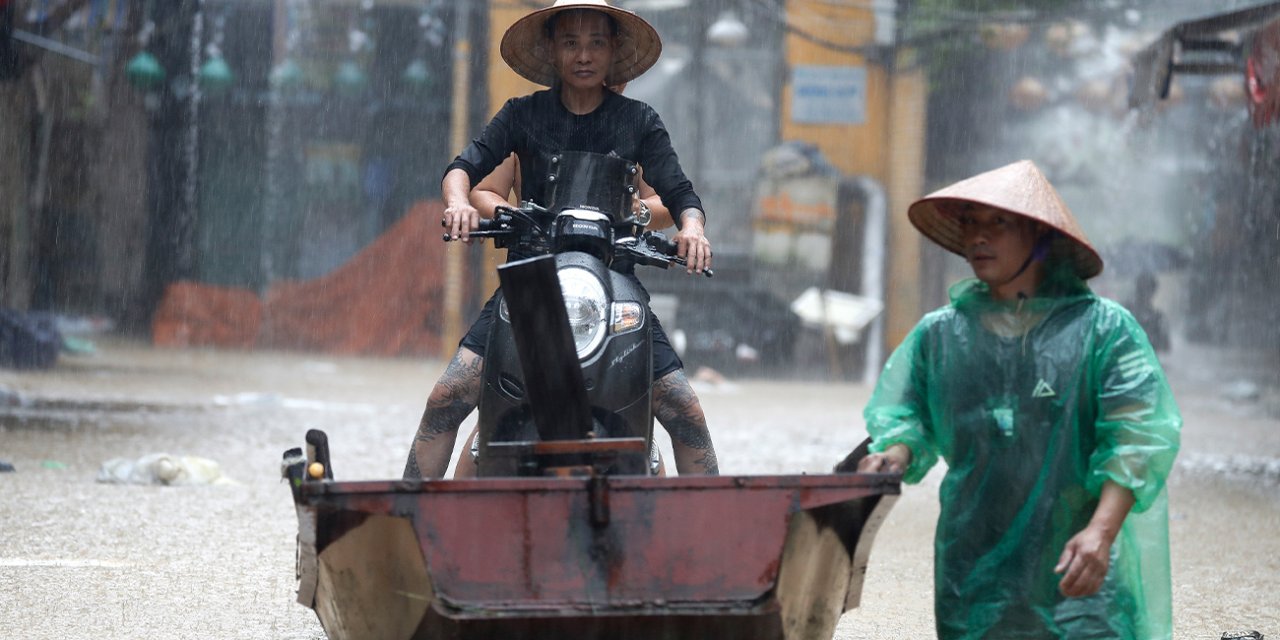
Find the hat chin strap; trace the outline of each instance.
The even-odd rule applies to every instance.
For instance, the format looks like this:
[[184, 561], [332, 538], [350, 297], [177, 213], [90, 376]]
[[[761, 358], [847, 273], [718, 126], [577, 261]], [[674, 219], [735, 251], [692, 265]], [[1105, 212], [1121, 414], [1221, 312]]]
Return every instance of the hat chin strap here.
[[1057, 232], [1052, 230], [1040, 237], [1029, 253], [1029, 254], [1020, 267], [1016, 272], [1002, 283], [998, 286], [1003, 286], [1012, 282], [1018, 278], [1030, 267], [1032, 263], [1042, 261], [1047, 257], [1051, 243], [1057, 234]]

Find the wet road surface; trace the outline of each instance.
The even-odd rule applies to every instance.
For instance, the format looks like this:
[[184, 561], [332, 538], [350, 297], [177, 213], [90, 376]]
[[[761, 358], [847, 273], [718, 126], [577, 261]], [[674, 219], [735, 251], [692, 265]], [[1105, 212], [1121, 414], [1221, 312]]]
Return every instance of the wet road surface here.
[[[0, 639], [85, 638], [324, 638], [313, 612], [294, 602], [294, 539], [296, 524], [288, 488], [279, 479], [280, 456], [314, 426], [329, 432], [335, 474], [342, 480], [397, 478], [429, 386], [443, 369], [442, 361], [360, 359], [313, 354], [168, 351], [116, 339], [103, 339], [94, 356], [64, 357], [54, 371], [27, 373], [0, 370], [0, 457], [18, 470], [0, 475]], [[1257, 629], [1269, 637], [1280, 637], [1280, 401], [1275, 380], [1245, 357], [1193, 351], [1169, 362], [1169, 373], [1187, 422], [1178, 466], [1169, 482], [1176, 638], [1218, 638], [1229, 629]], [[725, 474], [824, 473], [866, 436], [860, 414], [870, 390], [859, 384], [755, 381], [698, 386]], [[861, 608], [844, 615], [835, 638], [932, 637], [932, 537], [941, 471], [936, 469], [919, 486], [907, 486], [875, 542]], [[134, 458], [157, 452], [213, 458], [233, 484], [177, 487], [114, 485], [94, 481], [101, 464], [111, 458]]]

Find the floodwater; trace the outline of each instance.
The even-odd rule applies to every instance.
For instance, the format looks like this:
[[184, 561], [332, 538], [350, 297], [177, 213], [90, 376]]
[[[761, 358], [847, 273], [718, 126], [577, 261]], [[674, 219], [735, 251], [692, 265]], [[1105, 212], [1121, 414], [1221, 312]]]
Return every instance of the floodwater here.
[[[397, 478], [429, 386], [442, 371], [442, 362], [348, 358], [312, 354], [167, 351], [105, 338], [94, 356], [65, 357], [54, 372], [0, 372], [0, 459], [17, 467], [0, 478], [0, 639], [169, 638], [307, 639], [325, 637], [312, 611], [294, 602], [294, 514], [288, 487], [279, 480], [280, 455], [313, 427], [329, 432], [335, 473], [340, 480]], [[1280, 638], [1280, 390], [1274, 375], [1246, 355], [1178, 347], [1166, 364], [1186, 419], [1183, 451], [1170, 483], [1171, 536], [1176, 638], [1218, 638], [1227, 630], [1252, 629]], [[858, 384], [733, 381], [699, 386], [725, 474], [824, 472], [866, 436], [860, 414], [870, 389]], [[937, 469], [919, 486], [907, 486], [875, 541], [861, 607], [843, 616], [835, 638], [932, 637], [931, 543], [940, 473]], [[213, 458], [233, 484], [171, 487], [100, 484], [94, 480], [102, 463], [113, 457], [135, 458], [157, 452]]]

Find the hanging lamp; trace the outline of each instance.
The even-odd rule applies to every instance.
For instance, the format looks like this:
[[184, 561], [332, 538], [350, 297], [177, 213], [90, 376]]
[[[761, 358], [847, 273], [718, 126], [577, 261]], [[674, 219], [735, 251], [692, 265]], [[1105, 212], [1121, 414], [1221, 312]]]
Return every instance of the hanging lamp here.
[[276, 88], [283, 89], [293, 88], [299, 86], [302, 82], [304, 78], [304, 73], [302, 67], [291, 57], [287, 57], [269, 73], [269, 80], [272, 86]]
[[225, 15], [219, 15], [215, 21], [215, 30], [212, 40], [207, 49], [208, 58], [199, 70], [198, 77], [201, 87], [206, 93], [216, 95], [228, 90], [235, 83], [235, 76], [230, 66], [223, 57], [221, 50], [221, 45], [223, 41], [225, 24]]
[[146, 49], [155, 30], [155, 23], [150, 19], [151, 9], [151, 2], [144, 8], [146, 20], [138, 35], [139, 51], [125, 66], [126, 79], [136, 88], [144, 91], [156, 88], [162, 84], [167, 76], [163, 67], [155, 56]]
[[338, 67], [334, 76], [334, 84], [339, 93], [349, 96], [360, 94], [367, 83], [367, 76], [358, 62], [353, 59], [349, 59], [342, 62]]
[[429, 88], [432, 81], [432, 77], [426, 63], [423, 59], [419, 58], [411, 62], [405, 69], [401, 75], [402, 81], [411, 88], [419, 90], [424, 90]]
[[166, 73], [156, 57], [144, 49], [134, 56], [126, 65], [125, 72], [127, 80], [135, 87], [142, 90], [149, 90], [160, 86], [166, 78]]

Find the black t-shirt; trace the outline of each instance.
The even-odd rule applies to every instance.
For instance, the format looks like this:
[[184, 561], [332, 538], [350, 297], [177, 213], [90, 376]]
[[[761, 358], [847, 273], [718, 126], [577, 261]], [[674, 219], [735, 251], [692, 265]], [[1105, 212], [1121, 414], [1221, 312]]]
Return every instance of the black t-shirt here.
[[586, 151], [607, 155], [611, 153], [641, 165], [645, 182], [652, 186], [675, 217], [686, 208], [703, 209], [700, 200], [681, 168], [667, 132], [658, 114], [646, 104], [606, 90], [604, 102], [592, 112], [582, 115], [573, 114], [562, 105], [558, 87], [509, 100], [482, 131], [445, 170], [460, 168], [467, 172], [474, 187], [514, 151], [520, 159], [522, 198], [547, 207], [546, 187], [551, 155], [565, 151]]

